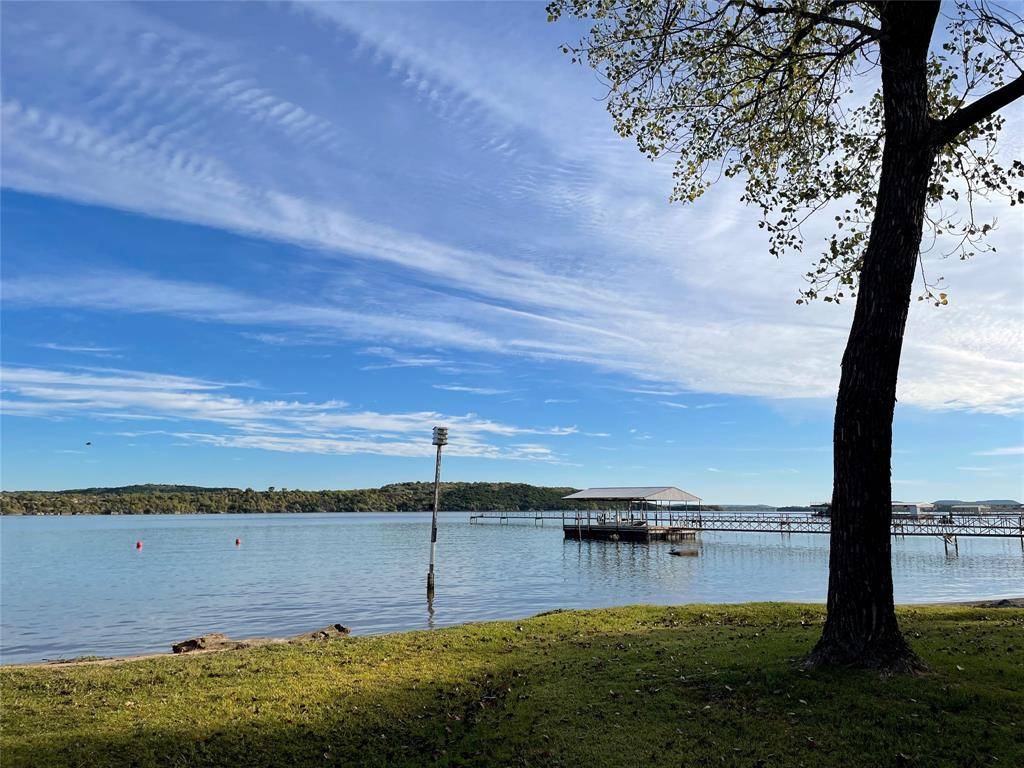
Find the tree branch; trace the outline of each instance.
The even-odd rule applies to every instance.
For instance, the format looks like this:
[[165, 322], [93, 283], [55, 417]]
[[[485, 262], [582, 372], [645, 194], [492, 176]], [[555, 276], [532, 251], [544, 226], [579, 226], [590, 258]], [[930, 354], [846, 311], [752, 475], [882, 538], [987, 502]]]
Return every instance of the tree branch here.
[[1024, 95], [1024, 75], [1022, 75], [951, 114], [938, 123], [935, 130], [935, 138], [936, 146], [943, 146], [962, 132]]
[[767, 7], [751, 0], [739, 0], [738, 7], [746, 7], [758, 16], [777, 14], [809, 19], [816, 22], [852, 28], [873, 39], [880, 39], [884, 36], [882, 30], [856, 20], [803, 10], [786, 7]]

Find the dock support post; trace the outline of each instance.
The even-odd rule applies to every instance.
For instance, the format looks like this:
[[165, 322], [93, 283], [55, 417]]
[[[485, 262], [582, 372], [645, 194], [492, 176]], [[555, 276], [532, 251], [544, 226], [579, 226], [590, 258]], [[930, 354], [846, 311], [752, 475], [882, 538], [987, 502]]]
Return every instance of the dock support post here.
[[945, 552], [948, 558], [949, 554], [949, 543], [954, 543], [954, 556], [958, 557], [959, 553], [958, 546], [958, 540], [956, 534], [944, 534], [943, 536]]

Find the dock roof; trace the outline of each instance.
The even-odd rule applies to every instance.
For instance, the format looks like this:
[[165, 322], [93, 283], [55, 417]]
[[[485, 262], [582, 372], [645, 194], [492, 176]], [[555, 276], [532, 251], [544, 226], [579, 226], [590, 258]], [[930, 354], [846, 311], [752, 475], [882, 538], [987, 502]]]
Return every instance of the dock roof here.
[[701, 502], [700, 498], [690, 493], [673, 486], [655, 486], [653, 487], [600, 487], [585, 489], [563, 497], [568, 500], [599, 500], [664, 501]]

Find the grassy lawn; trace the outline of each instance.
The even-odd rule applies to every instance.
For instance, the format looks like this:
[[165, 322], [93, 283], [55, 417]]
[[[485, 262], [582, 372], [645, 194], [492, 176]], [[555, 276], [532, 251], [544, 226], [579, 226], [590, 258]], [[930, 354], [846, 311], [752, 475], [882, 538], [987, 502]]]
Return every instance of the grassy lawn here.
[[315, 766], [334, 765], [795, 766], [1024, 766], [1024, 609], [938, 608], [902, 609], [901, 624], [932, 671], [921, 677], [884, 679], [863, 672], [801, 672], [794, 663], [811, 648], [824, 620], [821, 607], [756, 603], [742, 606], [633, 607], [548, 614], [521, 621], [469, 625], [440, 630], [118, 663], [1, 670], [3, 721], [0, 760], [3, 766]]

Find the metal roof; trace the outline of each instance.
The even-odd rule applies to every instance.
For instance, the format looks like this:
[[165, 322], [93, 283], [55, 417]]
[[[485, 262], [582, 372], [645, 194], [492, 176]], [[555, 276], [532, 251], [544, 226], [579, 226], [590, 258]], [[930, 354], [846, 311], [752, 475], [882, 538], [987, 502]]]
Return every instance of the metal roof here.
[[670, 486], [658, 486], [654, 487], [601, 487], [585, 489], [563, 497], [569, 500], [619, 500], [642, 501], [667, 501], [700, 502], [700, 498], [676, 487]]

